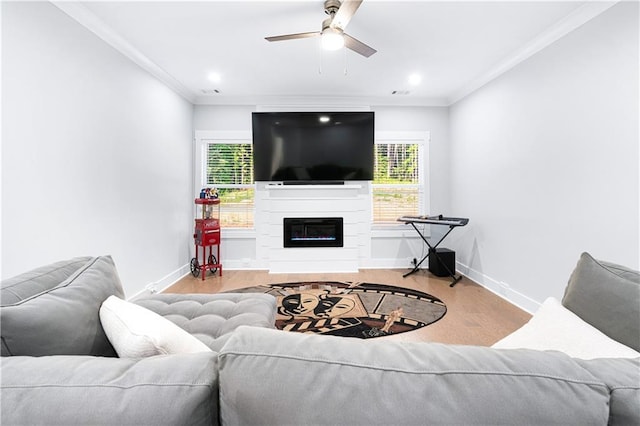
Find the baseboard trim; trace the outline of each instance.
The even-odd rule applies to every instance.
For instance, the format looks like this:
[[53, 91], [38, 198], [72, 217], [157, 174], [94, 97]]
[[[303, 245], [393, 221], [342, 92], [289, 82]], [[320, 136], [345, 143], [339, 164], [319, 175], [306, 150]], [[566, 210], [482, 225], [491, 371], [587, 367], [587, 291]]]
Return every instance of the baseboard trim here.
[[140, 291], [128, 300], [134, 300], [141, 297], [163, 292], [188, 274], [190, 274], [190, 264], [185, 264], [157, 281], [147, 284], [144, 289]]
[[[410, 269], [413, 267], [411, 263], [412, 258], [406, 257], [408, 258], [379, 258], [371, 259], [367, 261], [363, 261], [363, 259], [360, 259], [360, 264], [359, 269], [401, 269], [405, 268]], [[421, 269], [427, 267], [424, 263], [421, 265]]]
[[529, 313], [535, 312], [539, 308], [540, 303], [521, 293], [513, 289], [508, 284], [496, 280], [457, 261], [456, 263], [456, 267], [459, 273], [512, 304], [524, 310]]

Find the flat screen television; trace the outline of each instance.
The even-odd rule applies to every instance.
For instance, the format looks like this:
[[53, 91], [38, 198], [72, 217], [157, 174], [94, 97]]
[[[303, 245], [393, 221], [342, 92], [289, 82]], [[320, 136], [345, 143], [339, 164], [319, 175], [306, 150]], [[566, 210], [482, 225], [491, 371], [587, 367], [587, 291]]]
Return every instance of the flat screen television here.
[[280, 181], [291, 184], [341, 183], [345, 181], [373, 180], [374, 156], [374, 112], [254, 112], [252, 116], [254, 175], [255, 181]]

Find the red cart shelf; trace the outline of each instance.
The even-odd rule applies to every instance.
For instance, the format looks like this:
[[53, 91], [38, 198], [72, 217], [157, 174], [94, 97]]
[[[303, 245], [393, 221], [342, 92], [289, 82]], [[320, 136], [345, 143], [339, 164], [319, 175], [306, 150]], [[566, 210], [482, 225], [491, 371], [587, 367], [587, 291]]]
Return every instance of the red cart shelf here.
[[[195, 226], [193, 235], [195, 244], [195, 257], [192, 258], [190, 264], [191, 272], [194, 277], [201, 276], [204, 281], [206, 272], [208, 269], [213, 275], [217, 270], [222, 277], [222, 265], [220, 261], [220, 245], [221, 241], [220, 222], [220, 199], [205, 199], [197, 198], [195, 202], [198, 212], [198, 216], [195, 220]], [[198, 259], [200, 252], [202, 253], [201, 262]], [[216, 249], [216, 255], [214, 255], [214, 246]]]

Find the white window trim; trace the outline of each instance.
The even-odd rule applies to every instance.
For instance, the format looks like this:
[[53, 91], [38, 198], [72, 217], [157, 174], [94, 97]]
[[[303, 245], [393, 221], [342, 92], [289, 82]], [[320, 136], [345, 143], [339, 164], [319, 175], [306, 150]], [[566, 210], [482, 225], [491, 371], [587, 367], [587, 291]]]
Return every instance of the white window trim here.
[[[205, 181], [206, 175], [206, 164], [202, 161], [206, 154], [207, 144], [216, 142], [230, 144], [252, 144], [252, 135], [250, 131], [206, 131], [198, 130], [194, 132], [194, 184], [193, 191], [194, 197], [198, 197], [201, 188], [209, 186]], [[225, 238], [250, 238], [255, 235], [255, 222], [253, 228], [230, 228], [225, 230], [223, 234]], [[251, 185], [242, 185], [248, 188], [255, 188], [255, 184]], [[194, 216], [196, 213], [195, 202], [193, 209]]]
[[[418, 178], [422, 185], [423, 190], [419, 193], [419, 214], [428, 214], [430, 207], [430, 181], [426, 180], [430, 176], [429, 169], [429, 157], [430, 131], [377, 131], [375, 134], [375, 144], [399, 144], [414, 143], [419, 145], [419, 151], [418, 153], [420, 165], [419, 174]], [[401, 223], [395, 224], [377, 224], [373, 223], [373, 196], [371, 197], [372, 227], [372, 237], [395, 237], [397, 233], [404, 235], [405, 225]], [[371, 186], [373, 191], [374, 186], [373, 182]]]

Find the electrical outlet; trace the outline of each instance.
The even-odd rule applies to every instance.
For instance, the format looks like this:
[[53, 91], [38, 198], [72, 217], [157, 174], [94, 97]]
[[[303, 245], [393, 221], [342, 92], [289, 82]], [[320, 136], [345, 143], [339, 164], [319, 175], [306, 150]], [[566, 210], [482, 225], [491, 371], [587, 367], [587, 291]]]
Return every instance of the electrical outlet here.
[[412, 265], [415, 267], [417, 264], [417, 260], [418, 259], [414, 258], [412, 260]]
[[153, 294], [155, 294], [157, 291], [157, 287], [155, 283], [150, 283], [145, 286], [145, 288], [146, 290]]

